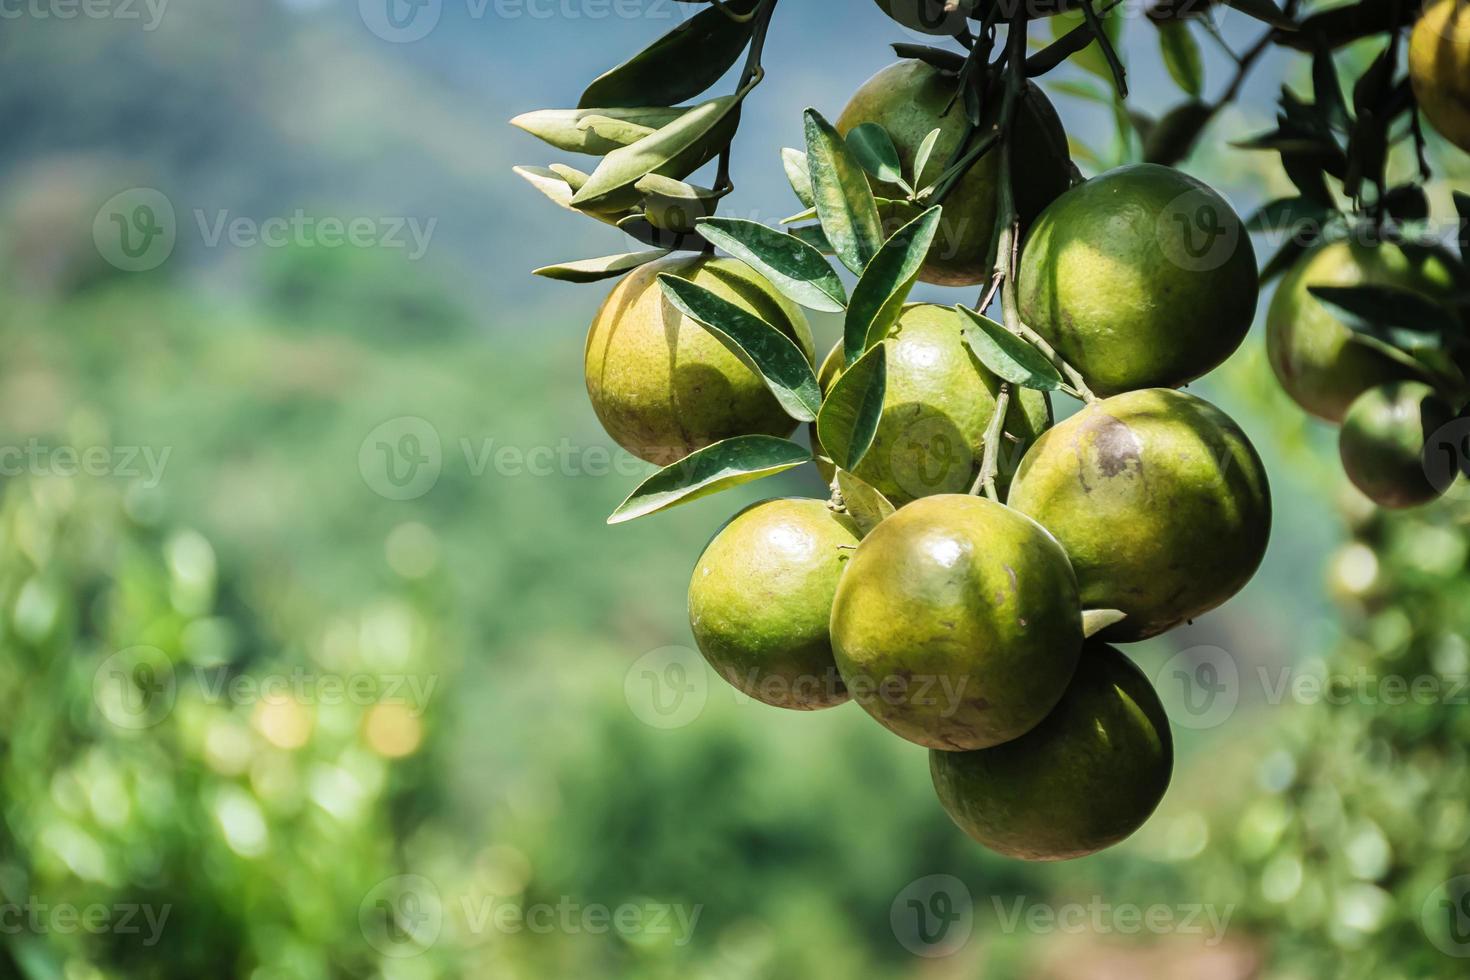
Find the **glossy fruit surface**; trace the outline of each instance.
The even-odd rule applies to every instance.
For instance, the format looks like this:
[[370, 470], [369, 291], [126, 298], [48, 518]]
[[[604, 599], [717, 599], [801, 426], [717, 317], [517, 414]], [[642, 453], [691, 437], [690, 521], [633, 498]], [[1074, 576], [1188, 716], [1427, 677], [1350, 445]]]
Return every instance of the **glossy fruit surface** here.
[[608, 434], [623, 448], [649, 462], [666, 466], [711, 443], [745, 434], [790, 435], [796, 427], [754, 368], [702, 326], [682, 314], [664, 296], [656, 277], [665, 272], [686, 278], [766, 320], [797, 343], [810, 360], [814, 355], [809, 326], [800, 310], [746, 264], [730, 258], [682, 257], [658, 261], [635, 269], [618, 283], [596, 316], [588, 334], [585, 353], [585, 379], [593, 408]]
[[1409, 52], [1409, 71], [1413, 88], [1423, 114], [1438, 132], [1462, 150], [1470, 153], [1470, 5], [1461, 0], [1438, 0], [1428, 4], [1412, 34]]
[[978, 842], [1002, 854], [1023, 860], [1052, 861], [1083, 857], [1119, 843], [1140, 827], [1156, 809], [1171, 780], [1174, 749], [1167, 716], [1148, 678], [1117, 649], [1091, 640], [1083, 649], [1075, 675], [1060, 703], [1038, 726], [1014, 741], [976, 752], [931, 752], [931, 777], [942, 805], [957, 825]]
[[1025, 241], [1017, 294], [1023, 320], [1047, 339], [1100, 396], [1151, 387], [1178, 387], [1212, 370], [1237, 349], [1249, 330], [1256, 308], [1258, 284], [1255, 255], [1247, 233], [1231, 206], [1207, 185], [1173, 168], [1144, 163], [1107, 172], [1070, 190], [1040, 214]]
[[1076, 581], [1066, 556], [1054, 539], [1035, 522], [997, 503], [969, 495], [939, 495], [915, 501], [881, 523], [862, 541], [838, 587], [830, 629], [838, 667], [855, 700], [892, 732], [924, 746], [946, 750], [983, 748], [1016, 738], [1038, 723], [1060, 698], [1074, 669], [1082, 638]]
[[839, 579], [859, 540], [856, 526], [850, 517], [832, 512], [824, 501], [792, 498], [763, 501], [743, 510], [714, 537], [698, 560], [691, 579], [688, 601], [691, 626], [697, 645], [715, 671], [743, 693], [773, 706], [802, 710], [820, 709], [845, 702], [849, 696], [836, 670], [828, 631], [833, 601]]
[[1077, 573], [1084, 609], [1120, 609], [1128, 618], [1102, 631], [1102, 638], [1127, 642], [1157, 635], [1222, 604], [1249, 581], [1264, 556], [1271, 525], [1270, 493], [1264, 468], [1249, 440], [1229, 416], [1200, 398], [1170, 389], [1149, 389], [1095, 402], [1045, 433], [1022, 460], [1007, 503], [1044, 525], [1064, 546]]
[[1404, 508], [1418, 506], [1438, 498], [1446, 488], [1436, 487], [1429, 476], [1424, 455], [1428, 438], [1454, 419], [1450, 406], [1427, 385], [1419, 382], [1394, 382], [1365, 391], [1353, 402], [1344, 418], [1339, 440], [1340, 459], [1350, 480], [1363, 494], [1384, 508]]

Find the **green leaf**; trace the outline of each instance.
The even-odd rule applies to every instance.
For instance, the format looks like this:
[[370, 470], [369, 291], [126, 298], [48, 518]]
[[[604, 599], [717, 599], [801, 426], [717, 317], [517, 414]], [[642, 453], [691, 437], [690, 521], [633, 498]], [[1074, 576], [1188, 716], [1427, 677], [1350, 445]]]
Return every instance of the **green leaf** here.
[[631, 253], [624, 253], [602, 257], [585, 259], [535, 269], [533, 274], [555, 280], [576, 283], [590, 283], [618, 276], [632, 269], [656, 260], [669, 254], [667, 250], [660, 249]]
[[878, 344], [840, 375], [827, 396], [817, 417], [818, 441], [839, 468], [851, 471], [857, 467], [871, 446], [881, 418], [887, 382], [886, 345]]
[[836, 483], [845, 503], [847, 512], [857, 524], [861, 536], [866, 536], [883, 520], [895, 513], [896, 508], [881, 492], [847, 470], [838, 469], [836, 473]]
[[915, 188], [923, 187], [923, 175], [928, 166], [938, 141], [942, 134], [942, 128], [934, 128], [921, 143], [916, 153], [913, 166], [912, 183]]
[[[586, 175], [568, 168], [549, 168], [525, 166], [515, 166], [513, 170], [549, 199], [566, 210], [581, 214], [588, 214], [606, 223], [615, 225], [627, 212], [607, 211], [581, 211], [573, 207], [571, 203], [577, 186], [585, 181]], [[562, 172], [569, 172], [581, 180], [574, 186]]]
[[1400, 223], [1426, 220], [1430, 214], [1430, 204], [1424, 189], [1420, 186], [1413, 184], [1405, 184], [1385, 190], [1380, 203], [1389, 216]]
[[1225, 4], [1269, 25], [1288, 31], [1297, 31], [1297, 24], [1270, 0], [1222, 0]]
[[1165, 65], [1171, 76], [1184, 92], [1197, 98], [1203, 90], [1203, 61], [1199, 46], [1187, 21], [1173, 20], [1157, 24], [1161, 49]]
[[[646, 135], [646, 131], [630, 140], [624, 137], [638, 130], [656, 130], [675, 120], [687, 110], [680, 108], [658, 107], [634, 107], [630, 108], [602, 108], [541, 110], [520, 115], [510, 120], [511, 124], [555, 147], [568, 152], [603, 155]], [[624, 123], [634, 128], [625, 131], [598, 125], [598, 119]]]
[[904, 304], [915, 283], [939, 227], [942, 208], [935, 205], [898, 230], [882, 247], [867, 265], [854, 288], [844, 325], [844, 363], [850, 365], [867, 349], [881, 339], [898, 319]]
[[734, 437], [703, 448], [651, 475], [608, 517], [607, 524], [619, 524], [745, 483], [782, 472], [810, 461], [812, 456], [805, 448], [789, 440], [763, 435], [748, 435]]
[[809, 245], [825, 255], [834, 255], [835, 251], [820, 225], [815, 224], [789, 228], [787, 233]]
[[736, 96], [724, 96], [699, 105], [668, 125], [639, 141], [611, 152], [603, 158], [586, 183], [572, 198], [572, 205], [580, 209], [593, 205], [616, 191], [634, 184], [643, 177], [654, 172], [664, 173], [669, 168], [690, 172], [719, 152], [719, 142], [711, 138], [713, 133], [740, 104]]
[[1099, 610], [1084, 610], [1082, 616], [1084, 637], [1091, 637], [1105, 629], [1126, 619], [1126, 613], [1116, 609], [1101, 609]]
[[966, 60], [963, 54], [947, 49], [913, 43], [899, 42], [891, 45], [896, 56], [903, 60], [918, 60], [942, 72], [955, 76], [964, 68]]
[[722, 196], [713, 190], [651, 173], [637, 181], [633, 187], [643, 196], [641, 206], [648, 221], [657, 228], [682, 233], [695, 232], [697, 221], [713, 215]]
[[1364, 284], [1350, 287], [1310, 286], [1308, 291], [1354, 332], [1375, 338], [1406, 351], [1439, 347], [1447, 336], [1456, 334], [1462, 329], [1458, 318], [1448, 309], [1418, 292], [1393, 286]]
[[1313, 54], [1312, 73], [1314, 102], [1331, 127], [1346, 131], [1352, 126], [1344, 94], [1331, 50], [1319, 37]]
[[1245, 222], [1247, 230], [1254, 233], [1292, 234], [1300, 227], [1307, 224], [1323, 225], [1335, 212], [1316, 201], [1303, 197], [1276, 199], [1263, 206]]
[[808, 166], [807, 156], [804, 152], [791, 148], [782, 148], [783, 167], [794, 194], [807, 209], [814, 209], [815, 205], [810, 174]]
[[888, 132], [879, 124], [870, 122], [861, 124], [850, 131], [846, 138], [848, 145], [865, 171], [882, 182], [891, 184], [901, 182], [903, 178], [898, 152]]
[[1458, 242], [1462, 261], [1470, 262], [1470, 194], [1454, 191], [1453, 199], [1460, 221]]
[[752, 12], [759, 0], [728, 0], [726, 10], [711, 8], [696, 15], [667, 33], [637, 55], [594, 80], [582, 94], [579, 107], [673, 106], [684, 100], [697, 97], [722, 77], [734, 64], [750, 40], [754, 24], [753, 20], [730, 17], [730, 13], [745, 15]]
[[847, 144], [832, 126], [815, 109], [806, 109], [805, 118], [808, 162], [813, 186], [814, 201], [823, 229], [841, 262], [854, 273], [861, 273], [883, 243], [881, 220], [864, 171]]
[[734, 352], [752, 363], [784, 410], [798, 421], [814, 421], [821, 406], [822, 396], [816, 375], [806, 356], [793, 340], [755, 314], [690, 281], [665, 273], [658, 277], [665, 297], [684, 314], [704, 326]]
[[799, 304], [818, 311], [837, 313], [845, 310], [847, 296], [841, 281], [821, 252], [797, 238], [755, 221], [731, 218], [710, 218], [699, 221], [697, 230], [705, 239], [751, 266], [767, 278], [784, 294]]
[[1055, 366], [1039, 351], [1025, 340], [1013, 334], [1002, 325], [965, 306], [955, 307], [973, 323], [964, 330], [964, 339], [967, 345], [986, 368], [1003, 380], [1026, 387], [1046, 391], [1059, 389], [1063, 383], [1063, 378]]

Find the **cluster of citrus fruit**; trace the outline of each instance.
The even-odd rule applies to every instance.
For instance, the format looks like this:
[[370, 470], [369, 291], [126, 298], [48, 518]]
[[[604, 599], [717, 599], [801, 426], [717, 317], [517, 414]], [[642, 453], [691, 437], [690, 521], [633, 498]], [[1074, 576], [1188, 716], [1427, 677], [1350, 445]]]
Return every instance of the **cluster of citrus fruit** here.
[[[1268, 314], [1268, 352], [1272, 366], [1285, 391], [1310, 414], [1340, 426], [1339, 447], [1343, 467], [1351, 482], [1378, 506], [1403, 509], [1432, 502], [1448, 491], [1461, 472], [1470, 472], [1470, 423], [1462, 415], [1470, 396], [1470, 271], [1464, 261], [1470, 245], [1470, 196], [1455, 194], [1461, 217], [1461, 256], [1433, 239], [1411, 233], [1413, 222], [1428, 216], [1425, 208], [1401, 216], [1404, 221], [1334, 215], [1327, 234], [1296, 262], [1279, 286]], [[1438, 0], [1427, 5], [1410, 38], [1408, 80], [1424, 116], [1454, 145], [1470, 151], [1470, 5], [1461, 0]]]
[[[584, 364], [590, 400], [609, 435], [629, 451], [662, 467], [612, 517], [621, 521], [811, 460], [833, 487], [832, 499], [770, 499], [741, 511], [711, 541], [695, 566], [688, 599], [694, 638], [715, 672], [753, 698], [786, 709], [813, 710], [855, 701], [891, 732], [930, 749], [933, 781], [945, 809], [975, 839], [1007, 855], [1038, 860], [1080, 857], [1119, 842], [1144, 822], [1168, 787], [1173, 761], [1169, 724], [1148, 679], [1110, 643], [1152, 638], [1221, 604], [1248, 582], [1264, 555], [1272, 513], [1266, 474], [1244, 432], [1218, 408], [1177, 388], [1217, 367], [1243, 341], [1254, 314], [1259, 281], [1249, 240], [1230, 206], [1205, 185], [1171, 168], [1138, 164], [1074, 185], [1060, 121], [1040, 90], [1025, 85], [1013, 110], [1014, 195], [1001, 195], [998, 152], [955, 170], [967, 133], [952, 74], [915, 59], [886, 68], [857, 93], [834, 127], [809, 109], [806, 151], [784, 151], [788, 176], [815, 223], [785, 231], [734, 218], [700, 218], [697, 232], [730, 255], [644, 257], [609, 294], [588, 334]], [[1024, 336], [972, 309], [906, 302], [915, 280], [955, 286], [989, 280], [1007, 197], [1026, 236], [1009, 294], [1026, 329]], [[819, 367], [804, 307], [843, 316], [843, 339]], [[1049, 393], [1060, 390], [1087, 400], [1080, 412], [1055, 424]], [[858, 277], [850, 294], [825, 256], [834, 255]], [[811, 423], [811, 451], [789, 439], [801, 422]]]

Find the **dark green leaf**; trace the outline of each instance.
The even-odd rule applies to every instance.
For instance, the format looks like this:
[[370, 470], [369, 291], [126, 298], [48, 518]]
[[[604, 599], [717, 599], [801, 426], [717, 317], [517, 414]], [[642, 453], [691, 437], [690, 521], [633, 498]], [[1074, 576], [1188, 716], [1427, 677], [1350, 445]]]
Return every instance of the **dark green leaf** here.
[[684, 314], [704, 326], [736, 353], [748, 359], [754, 366], [785, 411], [799, 421], [814, 421], [822, 403], [820, 387], [810, 362], [794, 341], [755, 314], [690, 281], [665, 273], [658, 276], [665, 297]]
[[1214, 117], [1215, 107], [1197, 100], [1190, 100], [1171, 109], [1162, 117], [1144, 139], [1144, 158], [1146, 162], [1172, 166], [1186, 158], [1197, 143], [1200, 135]]
[[918, 60], [936, 69], [952, 75], [957, 74], [964, 66], [966, 60], [962, 54], [947, 49], [926, 45], [899, 42], [891, 45], [897, 57], [904, 60]]
[[618, 524], [680, 504], [689, 502], [738, 485], [788, 470], [811, 460], [811, 454], [800, 445], [785, 439], [763, 435], [745, 435], [725, 440], [699, 450], [651, 475], [608, 518], [608, 524]]
[[1458, 241], [1462, 261], [1470, 262], [1470, 194], [1454, 191], [1453, 198], [1460, 221]]
[[1165, 65], [1174, 80], [1186, 94], [1197, 98], [1201, 93], [1203, 86], [1203, 62], [1200, 49], [1187, 21], [1171, 20], [1158, 25], [1161, 50]]
[[823, 312], [842, 312], [846, 307], [846, 294], [841, 281], [821, 252], [797, 238], [755, 221], [731, 218], [709, 218], [698, 222], [698, 231], [705, 239], [751, 266], [769, 279], [784, 294], [801, 305]]
[[789, 228], [787, 233], [816, 249], [824, 255], [834, 255], [835, 251], [828, 240], [820, 225], [815, 224]]
[[539, 268], [532, 274], [556, 280], [577, 283], [589, 283], [619, 276], [632, 269], [663, 257], [669, 253], [665, 250], [658, 250], [621, 254], [581, 260]]
[[1347, 131], [1351, 124], [1344, 95], [1331, 50], [1320, 38], [1313, 56], [1312, 71], [1314, 100], [1330, 125], [1341, 131]]
[[899, 183], [903, 177], [898, 152], [886, 130], [879, 123], [862, 123], [849, 132], [846, 138], [848, 145], [865, 171], [883, 183]]
[[749, 42], [754, 25], [753, 20], [732, 18], [729, 13], [744, 15], [753, 12], [758, 0], [727, 0], [728, 12], [713, 8], [699, 13], [660, 38], [637, 55], [594, 80], [584, 92], [579, 103], [580, 107], [672, 106], [703, 93], [731, 68]]
[[858, 477], [844, 469], [837, 469], [836, 482], [845, 504], [847, 512], [857, 524], [862, 536], [866, 536], [883, 520], [895, 513], [896, 508], [883, 494]]
[[1246, 225], [1248, 231], [1257, 233], [1266, 232], [1274, 234], [1293, 234], [1301, 225], [1314, 224], [1320, 228], [1335, 212], [1305, 197], [1296, 197], [1275, 200], [1265, 205], [1249, 218]]
[[1418, 292], [1393, 286], [1364, 284], [1350, 287], [1310, 286], [1308, 291], [1354, 332], [1373, 337], [1406, 351], [1439, 346], [1447, 335], [1457, 334], [1461, 326], [1453, 312]]
[[813, 186], [814, 201], [822, 226], [840, 261], [852, 271], [860, 274], [882, 245], [883, 239], [880, 217], [864, 171], [846, 143], [833, 127], [815, 109], [807, 109], [805, 115], [808, 163]]
[[1002, 325], [965, 306], [955, 307], [971, 321], [964, 330], [964, 339], [967, 345], [986, 368], [1005, 381], [1043, 391], [1057, 390], [1063, 385], [1063, 378], [1055, 366], [1039, 351], [1025, 340], [1013, 334]]
[[938, 230], [942, 209], [936, 205], [903, 226], [885, 243], [863, 271], [854, 289], [847, 313], [844, 330], [844, 362], [851, 365], [868, 348], [877, 342], [898, 319], [903, 305], [914, 285]]
[[857, 467], [872, 444], [881, 418], [887, 383], [886, 345], [878, 344], [843, 372], [827, 394], [817, 418], [817, 434], [820, 443], [836, 466], [850, 471]]

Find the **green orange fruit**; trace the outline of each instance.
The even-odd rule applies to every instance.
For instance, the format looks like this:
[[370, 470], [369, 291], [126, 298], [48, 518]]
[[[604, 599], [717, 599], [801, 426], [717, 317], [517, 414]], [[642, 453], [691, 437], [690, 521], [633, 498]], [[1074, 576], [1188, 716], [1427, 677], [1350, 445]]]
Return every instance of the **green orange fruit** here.
[[735, 354], [703, 326], [681, 314], [664, 296], [656, 277], [665, 272], [690, 280], [765, 320], [797, 343], [811, 361], [815, 356], [809, 327], [803, 313], [749, 266], [731, 258], [679, 257], [643, 265], [622, 279], [606, 300], [589, 329], [585, 353], [585, 383], [595, 411], [606, 431], [619, 445], [640, 458], [659, 465], [672, 464], [698, 449], [727, 438], [746, 434], [790, 435], [796, 426], [748, 360]]
[[[882, 416], [871, 447], [854, 473], [898, 505], [932, 494], [964, 492], [971, 487], [983, 458], [985, 432], [993, 417], [1000, 380], [979, 362], [962, 339], [966, 321], [955, 309], [919, 303], [906, 308], [886, 340], [887, 385]], [[1003, 490], [1027, 448], [1052, 423], [1051, 403], [1045, 393], [1030, 389], [1014, 390], [1003, 429], [1005, 437], [998, 453], [998, 484]], [[825, 393], [842, 374], [843, 354], [840, 342], [823, 362], [819, 377]], [[830, 465], [819, 464], [828, 483], [833, 475]]]
[[[842, 135], [868, 122], [882, 126], [893, 140], [905, 174], [911, 173], [919, 148], [934, 129], [941, 131], [924, 174], [918, 175], [916, 190], [935, 182], [967, 136], [968, 124], [955, 78], [917, 60], [905, 60], [884, 68], [857, 90], [835, 125]], [[972, 285], [990, 278], [986, 261], [994, 238], [999, 154], [992, 152], [981, 158], [943, 201], [944, 215], [920, 277], [923, 281], [941, 285]], [[1015, 151], [1016, 205], [1024, 226], [1069, 186], [1071, 174], [1065, 133], [1054, 108], [1039, 89], [1029, 84], [1018, 108]], [[987, 100], [981, 130], [996, 124], [1001, 100], [998, 86]], [[895, 226], [917, 215], [922, 207], [902, 205], [887, 216]], [[898, 187], [873, 180], [873, 189], [879, 196], [896, 199], [905, 196]]]
[[879, 524], [860, 544], [839, 584], [832, 611], [831, 632], [836, 663], [853, 698], [886, 728], [919, 745], [948, 751], [984, 748], [1019, 737], [1043, 719], [1061, 696], [1074, 669], [1083, 638], [1075, 577], [1064, 551], [1044, 529], [1023, 515], [984, 498], [941, 494], [910, 503]]
[[1461, 0], [1437, 0], [1427, 5], [1411, 36], [1409, 51], [1409, 75], [1419, 105], [1425, 117], [1445, 138], [1466, 152], [1470, 152], [1470, 5]]
[[1353, 484], [1375, 503], [1388, 508], [1407, 508], [1425, 504], [1439, 497], [1447, 487], [1436, 486], [1430, 478], [1425, 458], [1427, 440], [1455, 417], [1450, 405], [1429, 386], [1420, 382], [1394, 382], [1367, 390], [1353, 402], [1345, 415], [1338, 445], [1344, 470]]
[[1267, 351], [1273, 370], [1284, 389], [1304, 410], [1327, 421], [1340, 422], [1351, 403], [1366, 390], [1393, 381], [1418, 378], [1414, 369], [1355, 339], [1353, 331], [1309, 292], [1309, 287], [1375, 285], [1408, 289], [1441, 303], [1454, 304], [1467, 281], [1463, 266], [1449, 251], [1435, 244], [1370, 244], [1353, 240], [1338, 240], [1319, 245], [1306, 254], [1280, 282], [1267, 314]]
[[1074, 676], [1060, 702], [1040, 724], [1017, 739], [995, 747], [973, 752], [930, 752], [931, 777], [942, 805], [957, 825], [978, 842], [1002, 854], [1023, 860], [1052, 861], [1084, 857], [1119, 843], [1140, 827], [1156, 809], [1171, 781], [1174, 748], [1167, 716], [1148, 678], [1117, 649], [1091, 640], [1084, 648]]
[[1009, 505], [1039, 522], [1061, 541], [1076, 571], [1084, 608], [1121, 610], [1127, 618], [1101, 631], [1102, 638], [1120, 641], [1139, 640], [1162, 633], [1223, 603], [1247, 583], [1264, 557], [1271, 524], [1271, 500], [1265, 471], [1251, 443], [1232, 419], [1202, 399], [1172, 389], [1148, 389], [1097, 401], [1045, 433], [1022, 460], [1008, 499]]
[[833, 512], [824, 501], [809, 499], [777, 499], [760, 502], [740, 512], [713, 538], [696, 563], [689, 590], [688, 605], [694, 640], [708, 662], [726, 681], [753, 698], [778, 707], [810, 711], [842, 703], [849, 699], [833, 659], [829, 630], [833, 600], [841, 574], [860, 539], [853, 519]]
[[1258, 293], [1256, 262], [1248, 234], [1228, 203], [1205, 184], [1175, 169], [1142, 163], [1110, 171], [1071, 189], [1042, 212], [1026, 237], [1018, 281], [1018, 300], [1023, 321], [1045, 337], [1100, 396], [1143, 388], [1178, 387], [1214, 369], [1241, 345], [1253, 321]]

